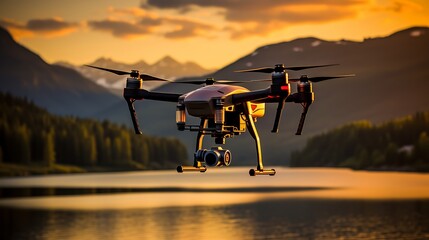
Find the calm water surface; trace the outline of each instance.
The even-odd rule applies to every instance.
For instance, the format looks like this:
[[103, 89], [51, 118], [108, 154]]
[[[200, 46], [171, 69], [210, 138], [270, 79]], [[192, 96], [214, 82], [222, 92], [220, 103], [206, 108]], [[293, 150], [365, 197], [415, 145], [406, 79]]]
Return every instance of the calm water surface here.
[[429, 174], [368, 172], [339, 169], [299, 169], [277, 168], [278, 174], [274, 177], [265, 176], [249, 177], [246, 168], [228, 168], [224, 169], [210, 169], [206, 174], [178, 174], [173, 171], [83, 174], [0, 179], [0, 239], [429, 239]]

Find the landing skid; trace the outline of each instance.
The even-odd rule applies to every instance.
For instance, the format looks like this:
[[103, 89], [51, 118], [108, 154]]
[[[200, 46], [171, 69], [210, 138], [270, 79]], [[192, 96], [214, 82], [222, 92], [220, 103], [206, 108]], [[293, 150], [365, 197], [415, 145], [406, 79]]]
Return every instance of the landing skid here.
[[249, 175], [252, 176], [261, 175], [265, 175], [274, 176], [276, 173], [275, 169], [265, 170], [260, 170], [250, 169], [249, 171]]
[[189, 172], [199, 172], [203, 173], [207, 171], [207, 168], [204, 166], [195, 167], [193, 166], [179, 166], [177, 167], [177, 171], [178, 173]]

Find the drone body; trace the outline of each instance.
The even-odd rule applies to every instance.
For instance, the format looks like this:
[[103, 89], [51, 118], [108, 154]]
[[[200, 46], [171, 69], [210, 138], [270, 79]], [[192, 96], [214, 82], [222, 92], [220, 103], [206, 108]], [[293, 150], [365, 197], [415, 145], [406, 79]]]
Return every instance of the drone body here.
[[[205, 84], [205, 86], [190, 92], [181, 94], [149, 91], [142, 88], [143, 81], [170, 81], [145, 74], [141, 74], [133, 69], [131, 73], [122, 71], [90, 66], [91, 67], [121, 75], [130, 74], [124, 92], [124, 97], [128, 105], [136, 134], [141, 134], [138, 123], [133, 103], [137, 100], [145, 99], [170, 102], [176, 102], [176, 122], [178, 131], [198, 131], [194, 156], [194, 162], [192, 166], [181, 166], [177, 167], [177, 172], [205, 172], [207, 167], [224, 166], [229, 166], [232, 158], [231, 152], [218, 146], [210, 149], [203, 149], [202, 143], [205, 135], [209, 135], [215, 139], [217, 145], [225, 144], [226, 139], [239, 135], [247, 130], [254, 139], [257, 155], [257, 169], [250, 169], [249, 174], [253, 176], [258, 175], [268, 175], [272, 176], [276, 173], [274, 169], [264, 169], [263, 165], [260, 139], [255, 124], [256, 119], [265, 116], [265, 103], [277, 103], [278, 105], [272, 132], [277, 133], [282, 112], [285, 102], [301, 103], [303, 110], [296, 134], [300, 136], [308, 109], [314, 99], [314, 94], [312, 88], [312, 83], [336, 78], [348, 77], [354, 75], [346, 75], [309, 78], [305, 75], [298, 79], [289, 79], [286, 70], [301, 70], [309, 68], [332, 66], [328, 65], [297, 67], [285, 67], [281, 63], [272, 68], [262, 68], [246, 70], [239, 72], [258, 72], [271, 73], [271, 79], [243, 81], [215, 80], [211, 78], [201, 81], [188, 81], [170, 82], [177, 84]], [[253, 82], [272, 82], [268, 88], [252, 91], [246, 88], [228, 84], [243, 83], [251, 83]], [[190, 125], [186, 122], [187, 114], [200, 119], [200, 125]], [[297, 83], [297, 92], [292, 94], [289, 81]]]

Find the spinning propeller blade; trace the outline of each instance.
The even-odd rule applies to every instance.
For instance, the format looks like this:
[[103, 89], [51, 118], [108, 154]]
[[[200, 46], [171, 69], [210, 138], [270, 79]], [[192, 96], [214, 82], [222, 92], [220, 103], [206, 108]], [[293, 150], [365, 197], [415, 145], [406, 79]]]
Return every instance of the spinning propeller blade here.
[[339, 78], [353, 77], [356, 75], [354, 74], [347, 74], [349, 75], [344, 75], [330, 76], [326, 76], [312, 77], [308, 77], [305, 75], [304, 75], [299, 78], [289, 78], [289, 81], [292, 82], [304, 81], [319, 82], [327, 80]]
[[221, 84], [232, 84], [245, 83], [264, 82], [271, 81], [271, 79], [250, 80], [246, 81], [242, 81], [224, 80], [217, 80], [210, 78], [209, 78], [205, 80], [198, 80], [180, 81], [175, 81], [170, 83], [185, 84], [193, 84], [197, 85], [202, 84], [211, 85], [216, 83]]
[[145, 81], [157, 81], [172, 82], [169, 80], [160, 78], [146, 74], [140, 74], [140, 78], [141, 78]]
[[305, 66], [301, 66], [289, 67], [284, 68], [288, 70], [297, 71], [307, 69], [315, 68], [326, 67], [340, 65], [338, 64], [329, 64], [325, 65], [321, 65]]
[[313, 68], [325, 67], [338, 65], [340, 64], [329, 64], [325, 65], [303, 66], [287, 67], [281, 66], [283, 67], [277, 66], [274, 68], [270, 67], [256, 68], [252, 69], [238, 70], [234, 72], [256, 72], [267, 73], [271, 73], [277, 70], [278, 71], [289, 70], [296, 71]]
[[257, 68], [251, 69], [239, 70], [233, 71], [236, 72], [240, 73], [245, 72], [255, 72], [268, 73], [272, 73], [274, 70], [274, 68], [268, 67], [265, 67], [261, 68]]
[[132, 73], [128, 72], [117, 70], [105, 68], [89, 65], [83, 65], [85, 66], [97, 69], [106, 71], [111, 72], [117, 75], [128, 75]]
[[[83, 65], [85, 66], [101, 70], [107, 71], [113, 73], [117, 75], [130, 75], [133, 73], [131, 72], [127, 72], [119, 70], [105, 68], [89, 65]], [[140, 74], [139, 76], [145, 81], [162, 81], [171, 82], [171, 81], [153, 76], [146, 74]]]

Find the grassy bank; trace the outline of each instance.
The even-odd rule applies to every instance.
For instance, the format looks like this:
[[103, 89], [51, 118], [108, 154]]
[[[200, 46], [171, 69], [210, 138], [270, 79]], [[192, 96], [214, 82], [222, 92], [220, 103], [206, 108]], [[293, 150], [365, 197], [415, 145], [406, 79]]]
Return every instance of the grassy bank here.
[[0, 177], [11, 176], [18, 176], [39, 175], [43, 174], [64, 173], [80, 173], [87, 172], [87, 170], [83, 168], [74, 166], [58, 164], [54, 164], [54, 165], [49, 167], [47, 166], [39, 165], [33, 164], [35, 165], [26, 165], [16, 164], [4, 163], [0, 163]]
[[138, 162], [130, 161], [125, 164], [119, 165], [108, 165], [102, 166], [98, 165], [92, 166], [77, 166], [61, 164], [53, 164], [52, 166], [48, 166], [41, 164], [31, 163], [33, 164], [22, 164], [0, 163], [0, 177], [25, 176], [35, 175], [58, 174], [76, 173], [99, 172], [110, 172], [131, 171], [150, 170], [171, 169], [175, 169], [176, 164], [171, 164], [167, 166], [154, 164], [149, 168]]

